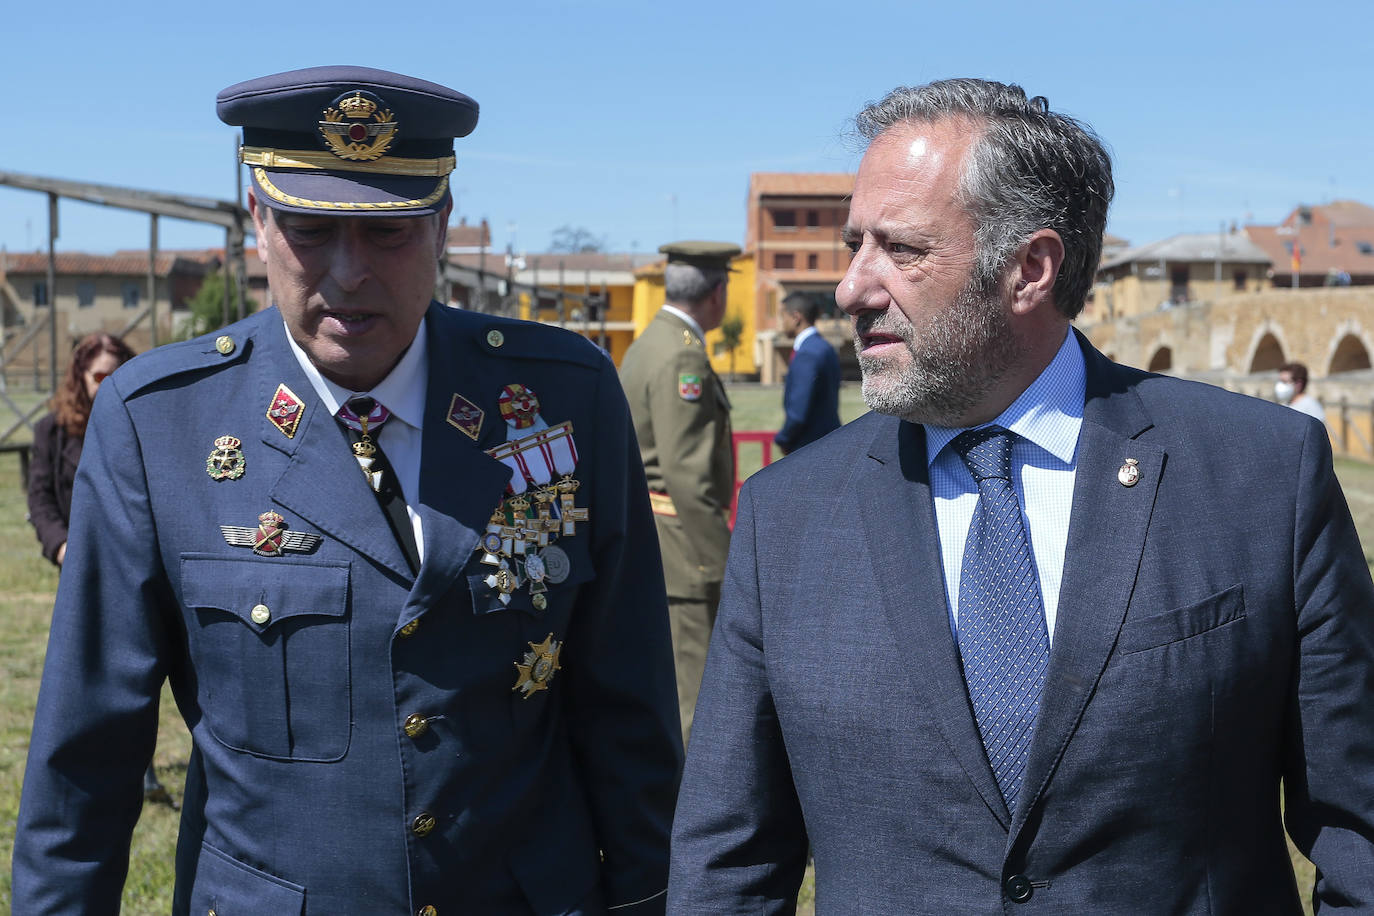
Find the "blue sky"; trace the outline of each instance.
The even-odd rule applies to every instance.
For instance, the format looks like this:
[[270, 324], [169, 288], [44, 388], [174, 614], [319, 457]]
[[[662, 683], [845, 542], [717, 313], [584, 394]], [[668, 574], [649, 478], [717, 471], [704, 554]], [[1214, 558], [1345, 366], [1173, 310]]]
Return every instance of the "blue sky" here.
[[[1117, 188], [1108, 230], [1139, 244], [1187, 231], [1214, 232], [1223, 221], [1277, 223], [1294, 205], [1347, 197], [1374, 204], [1374, 16], [1366, 2], [1017, 4], [868, 0], [845, 4], [697, 1], [674, 6], [643, 0], [409, 3], [200, 4], [131, 2], [89, 14], [86, 5], [15, 3], [3, 14], [6, 141], [0, 148], [0, 170], [229, 199], [235, 194], [234, 131], [216, 120], [213, 102], [217, 90], [243, 79], [300, 67], [347, 62], [401, 71], [458, 88], [479, 100], [483, 114], [474, 135], [457, 143], [456, 214], [490, 221], [496, 246], [541, 252], [559, 225], [584, 226], [619, 251], [649, 251], [677, 237], [743, 241], [748, 174], [754, 171], [854, 171], [862, 152], [845, 136], [848, 118], [893, 87], [951, 76], [977, 76], [1017, 82], [1096, 128], [1114, 154]], [[59, 250], [101, 251], [147, 247], [147, 218], [70, 201], [62, 205]], [[0, 186], [0, 244], [12, 252], [46, 246], [46, 198]], [[163, 248], [222, 245], [219, 230], [164, 219], [160, 231]]]

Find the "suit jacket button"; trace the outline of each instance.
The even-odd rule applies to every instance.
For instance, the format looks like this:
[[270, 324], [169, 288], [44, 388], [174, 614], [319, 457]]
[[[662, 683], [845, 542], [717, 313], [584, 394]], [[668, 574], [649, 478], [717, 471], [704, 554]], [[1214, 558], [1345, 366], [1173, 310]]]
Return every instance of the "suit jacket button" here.
[[1030, 880], [1023, 874], [1015, 874], [1006, 879], [1004, 883], [1004, 890], [1011, 901], [1018, 903], [1024, 903], [1032, 897], [1032, 888]]
[[416, 738], [424, 734], [428, 728], [428, 722], [426, 717], [417, 713], [413, 713], [406, 718], [403, 725], [404, 733], [411, 738]]
[[438, 912], [437, 908], [432, 905], [426, 905], [417, 910], [417, 916], [437, 916]]
[[423, 837], [431, 833], [437, 824], [437, 822], [433, 815], [427, 812], [423, 812], [415, 817], [412, 823], [412, 832], [418, 837]]

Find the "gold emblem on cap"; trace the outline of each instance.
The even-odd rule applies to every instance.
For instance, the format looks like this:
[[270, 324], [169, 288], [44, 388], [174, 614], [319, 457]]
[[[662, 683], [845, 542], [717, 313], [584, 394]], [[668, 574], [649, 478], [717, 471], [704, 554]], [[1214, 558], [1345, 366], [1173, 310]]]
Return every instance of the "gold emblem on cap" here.
[[499, 348], [503, 346], [504, 342], [504, 335], [500, 330], [493, 329], [487, 332], [486, 339], [488, 345], [494, 348]]
[[215, 347], [220, 354], [226, 356], [232, 354], [236, 348], [236, 344], [233, 338], [228, 335], [220, 335], [215, 342]]
[[1118, 472], [1118, 480], [1120, 484], [1126, 487], [1131, 487], [1137, 484], [1140, 478], [1140, 472], [1138, 466], [1138, 460], [1134, 458], [1126, 458], [1123, 463]]
[[530, 651], [525, 653], [522, 661], [514, 663], [518, 672], [517, 681], [512, 691], [521, 691], [523, 699], [528, 699], [533, 693], [548, 689], [548, 684], [556, 671], [560, 670], [559, 658], [561, 653], [562, 643], [554, 640], [551, 632], [540, 644], [529, 642]]
[[245, 457], [240, 449], [241, 439], [227, 435], [214, 440], [215, 450], [206, 458], [206, 472], [214, 480], [236, 480], [243, 476], [246, 464]]
[[323, 112], [323, 120], [319, 121], [319, 130], [331, 152], [342, 159], [352, 161], [372, 161], [382, 157], [395, 139], [398, 127], [389, 109], [382, 109], [378, 103], [359, 90], [342, 96]]

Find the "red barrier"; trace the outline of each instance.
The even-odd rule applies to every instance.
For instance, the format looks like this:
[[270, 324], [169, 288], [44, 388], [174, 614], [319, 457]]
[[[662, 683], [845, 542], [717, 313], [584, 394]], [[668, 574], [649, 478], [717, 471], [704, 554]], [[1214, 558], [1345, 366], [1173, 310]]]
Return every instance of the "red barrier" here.
[[743, 483], [739, 473], [740, 461], [740, 444], [745, 443], [758, 443], [761, 447], [762, 466], [766, 466], [772, 462], [773, 438], [774, 433], [766, 431], [738, 431], [732, 433], [732, 452], [734, 471], [734, 476], [729, 523], [732, 530], [734, 526], [739, 492]]

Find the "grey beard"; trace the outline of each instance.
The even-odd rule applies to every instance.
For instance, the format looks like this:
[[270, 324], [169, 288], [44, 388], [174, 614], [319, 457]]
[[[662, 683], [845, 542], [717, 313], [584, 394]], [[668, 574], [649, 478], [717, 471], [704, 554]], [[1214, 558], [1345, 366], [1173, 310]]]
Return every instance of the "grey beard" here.
[[[912, 422], [956, 427], [987, 398], [992, 390], [1022, 357], [1022, 349], [1013, 335], [997, 293], [985, 294], [975, 290], [972, 281], [946, 309], [937, 313], [920, 330], [908, 324], [898, 328], [885, 327], [882, 315], [865, 324], [856, 320], [856, 350], [863, 375], [862, 395], [870, 409]], [[910, 365], [900, 368], [888, 366], [882, 358], [865, 356], [857, 342], [860, 329], [900, 335], [911, 358]]]

